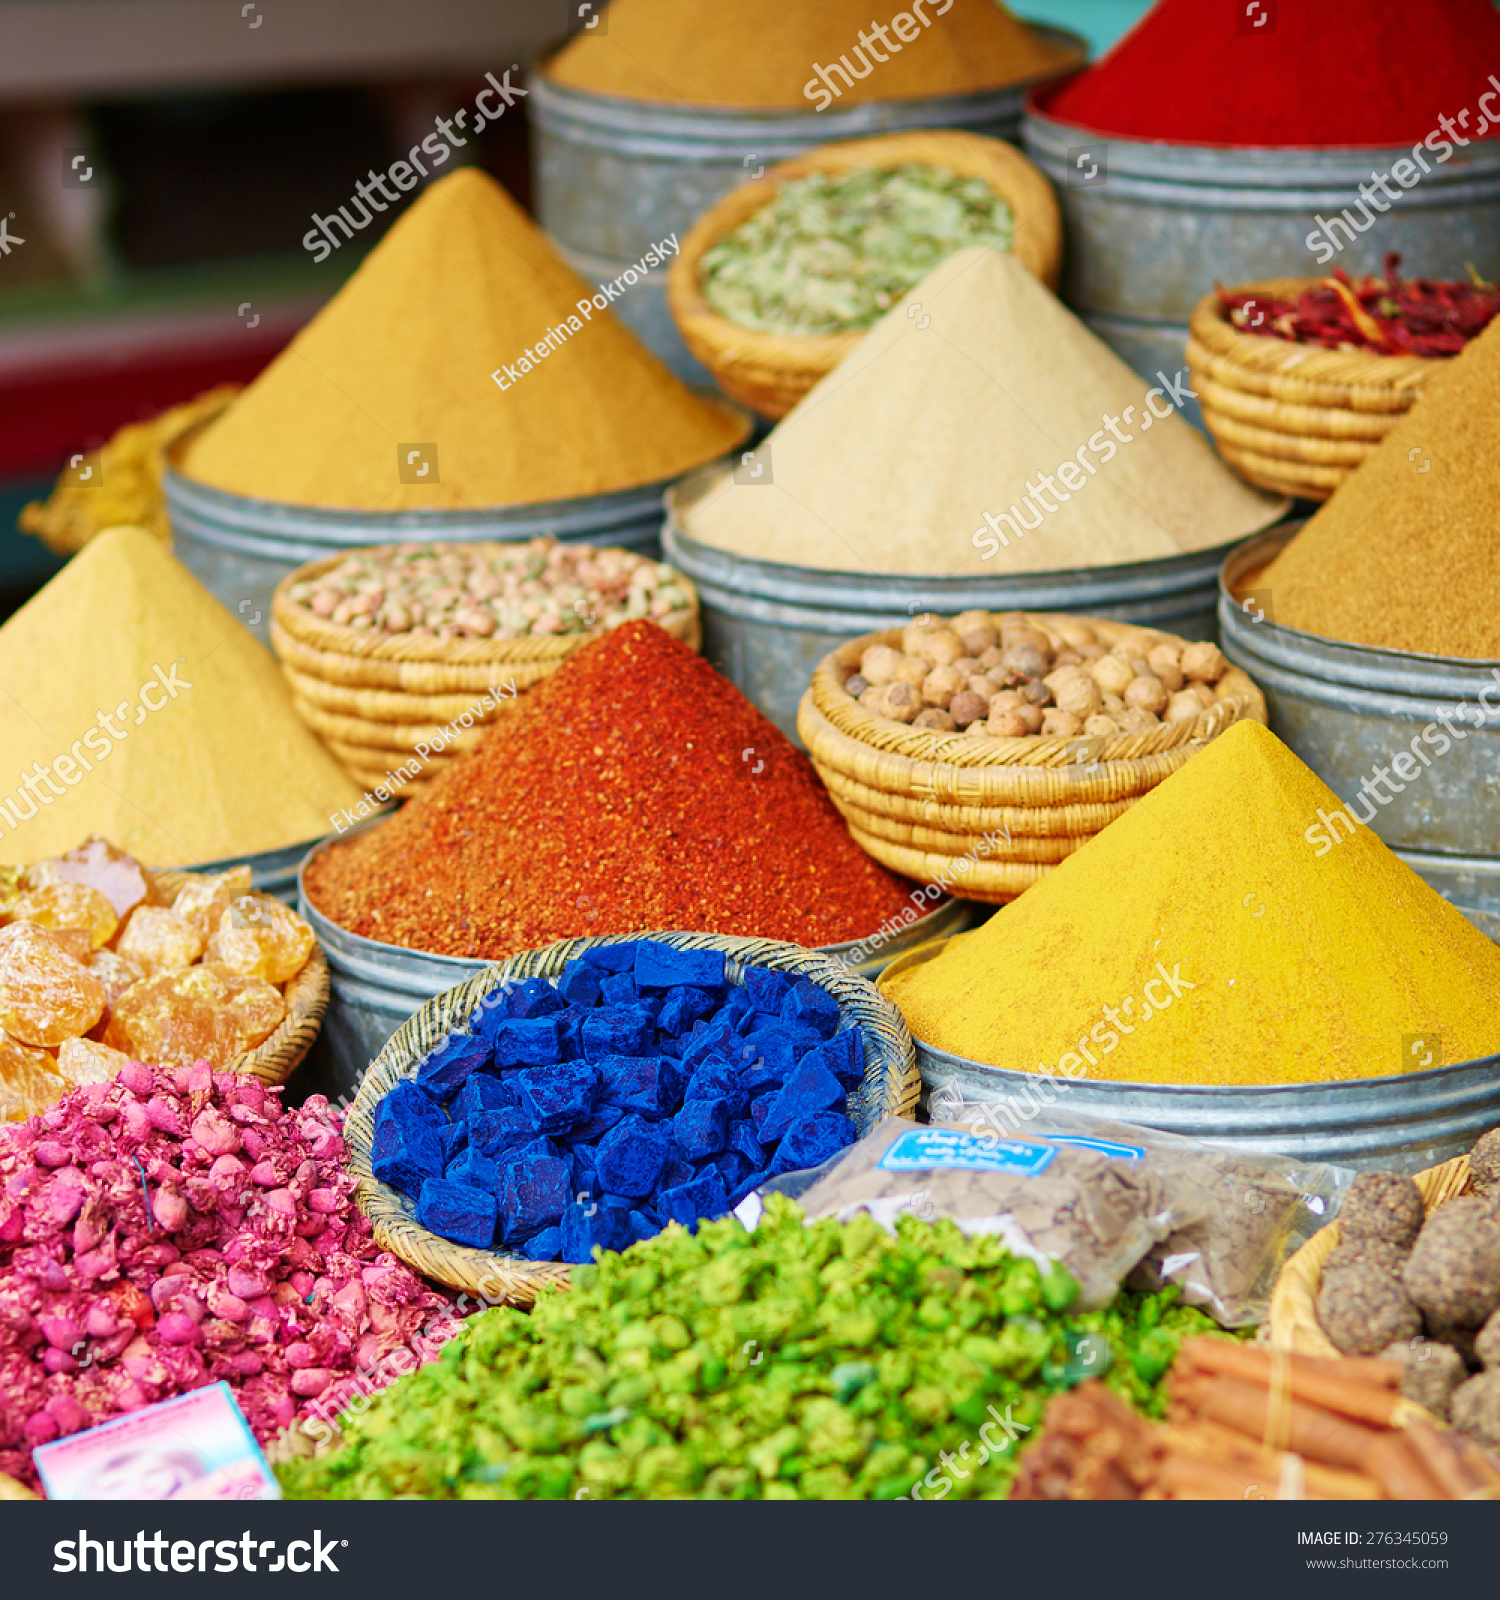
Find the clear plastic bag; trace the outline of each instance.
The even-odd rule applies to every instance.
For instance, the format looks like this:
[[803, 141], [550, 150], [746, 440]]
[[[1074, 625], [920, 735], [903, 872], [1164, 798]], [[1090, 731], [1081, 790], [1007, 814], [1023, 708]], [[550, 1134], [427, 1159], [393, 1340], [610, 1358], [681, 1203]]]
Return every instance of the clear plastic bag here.
[[[1026, 1138], [1075, 1142], [1154, 1171], [1165, 1187], [1176, 1219], [1168, 1236], [1150, 1246], [1128, 1280], [1132, 1287], [1150, 1290], [1177, 1283], [1187, 1304], [1200, 1306], [1226, 1328], [1254, 1326], [1267, 1319], [1274, 1282], [1285, 1260], [1335, 1215], [1355, 1173], [1342, 1167], [1244, 1151], [1057, 1107], [1043, 1107], [1027, 1124]], [[934, 1090], [929, 1110], [934, 1119], [967, 1127], [983, 1138], [1003, 1142], [1012, 1137], [996, 1103], [964, 1096], [955, 1085]]]
[[[1093, 1309], [1110, 1303], [1130, 1269], [1192, 1218], [1175, 1204], [1151, 1165], [1119, 1161], [1090, 1148], [1034, 1138], [997, 1139], [956, 1127], [925, 1126], [893, 1118], [819, 1168], [770, 1181], [758, 1193], [782, 1192], [799, 1201], [811, 1222], [828, 1215], [844, 1220], [863, 1210], [888, 1228], [904, 1213], [926, 1221], [949, 1216], [966, 1232], [998, 1234], [1012, 1253], [1033, 1260], [1044, 1272], [1057, 1262], [1080, 1284], [1079, 1308]], [[759, 1210], [753, 1196], [737, 1213], [751, 1227]]]

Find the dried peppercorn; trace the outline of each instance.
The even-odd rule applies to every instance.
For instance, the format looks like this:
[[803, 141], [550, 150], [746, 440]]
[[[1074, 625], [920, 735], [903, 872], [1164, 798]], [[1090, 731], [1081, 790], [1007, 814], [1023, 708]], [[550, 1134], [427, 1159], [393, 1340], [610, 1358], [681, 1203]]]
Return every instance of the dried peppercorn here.
[[313, 905], [339, 925], [363, 937], [441, 954], [492, 960], [565, 937], [673, 929], [771, 937], [811, 946], [859, 939], [909, 905], [910, 885], [872, 860], [853, 841], [805, 756], [709, 664], [653, 623], [628, 622], [574, 655], [417, 799], [360, 838], [332, 846], [310, 864], [304, 882]]

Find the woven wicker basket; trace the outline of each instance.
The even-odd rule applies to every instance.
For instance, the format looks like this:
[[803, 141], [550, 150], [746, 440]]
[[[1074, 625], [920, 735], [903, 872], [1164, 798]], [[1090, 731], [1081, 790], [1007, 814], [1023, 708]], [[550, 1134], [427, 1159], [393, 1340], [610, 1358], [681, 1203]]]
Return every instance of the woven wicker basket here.
[[[1320, 1326], [1315, 1309], [1324, 1265], [1339, 1241], [1341, 1229], [1336, 1221], [1321, 1229], [1284, 1264], [1273, 1293], [1270, 1316], [1270, 1333], [1272, 1345], [1312, 1356], [1340, 1359], [1340, 1353]], [[1415, 1175], [1414, 1179], [1422, 1194], [1428, 1213], [1468, 1191], [1471, 1177], [1468, 1155], [1464, 1155]]]
[[[268, 1085], [282, 1085], [307, 1054], [319, 1032], [330, 997], [330, 976], [326, 956], [316, 940], [304, 967], [281, 988], [288, 1008], [282, 1022], [260, 1045], [233, 1058], [223, 1070], [252, 1074]], [[157, 871], [151, 875], [169, 903], [183, 885], [201, 874], [180, 871]]]
[[541, 949], [515, 955], [430, 1000], [399, 1029], [367, 1071], [345, 1125], [351, 1168], [359, 1182], [358, 1203], [372, 1224], [377, 1242], [429, 1278], [479, 1295], [488, 1302], [529, 1306], [545, 1285], [567, 1282], [569, 1267], [559, 1263], [534, 1263], [507, 1253], [460, 1246], [429, 1232], [416, 1222], [414, 1202], [374, 1178], [371, 1167], [375, 1112], [381, 1099], [450, 1032], [463, 1029], [482, 997], [506, 981], [558, 974], [566, 962], [588, 947], [649, 937], [682, 949], [722, 949], [730, 981], [739, 982], [744, 966], [757, 964], [807, 977], [833, 994], [864, 1036], [866, 1080], [849, 1098], [849, 1114], [861, 1136], [887, 1116], [911, 1116], [921, 1088], [911, 1039], [898, 1011], [868, 982], [831, 957], [778, 941], [703, 934], [665, 932], [564, 940]]
[[[300, 715], [355, 781], [364, 786], [387, 783], [391, 770], [419, 757], [421, 774], [400, 786], [403, 799], [418, 793], [455, 758], [478, 742], [485, 726], [516, 708], [521, 694], [555, 672], [571, 653], [597, 638], [601, 631], [504, 641], [475, 638], [448, 640], [374, 633], [327, 621], [290, 598], [291, 587], [335, 569], [352, 551], [305, 564], [279, 582], [272, 601], [271, 638]], [[701, 641], [698, 599], [690, 583], [679, 575], [674, 581], [689, 594], [689, 605], [659, 620], [662, 627], [697, 651]], [[496, 688], [506, 694], [486, 709], [482, 701]], [[478, 544], [466, 547], [476, 552], [514, 547]], [[453, 730], [452, 725], [467, 714], [473, 725]]]
[[[824, 784], [860, 846], [892, 870], [966, 898], [1003, 904], [1023, 892], [1238, 719], [1267, 720], [1264, 698], [1248, 677], [1231, 666], [1215, 688], [1224, 701], [1194, 720], [1163, 724], [1145, 734], [1111, 738], [997, 738], [914, 729], [866, 711], [842, 686], [865, 649], [877, 644], [900, 646], [900, 628], [865, 635], [840, 647], [820, 663], [798, 709], [798, 731]], [[1106, 645], [1142, 629], [1102, 619], [1028, 613], [1025, 620], [1044, 630], [1084, 620]], [[1174, 636], [1147, 629], [1162, 640], [1180, 644]]]
[[[1326, 499], [1369, 455], [1419, 397], [1428, 380], [1448, 363], [1442, 358], [1380, 355], [1369, 351], [1334, 351], [1235, 329], [1217, 292], [1201, 299], [1191, 318], [1187, 359], [1204, 420], [1222, 454], [1247, 480], [1272, 490], [1311, 499]], [[1269, 298], [1290, 298], [1325, 281], [1318, 278], [1286, 278], [1243, 285], [1235, 293], [1261, 292]]]
[[1015, 147], [1002, 141], [964, 132], [922, 131], [890, 134], [822, 146], [809, 154], [774, 166], [760, 179], [735, 189], [703, 214], [686, 236], [668, 271], [666, 301], [687, 348], [710, 370], [725, 393], [769, 419], [780, 419], [865, 336], [860, 332], [820, 336], [781, 336], [745, 328], [713, 310], [698, 290], [701, 257], [719, 238], [741, 225], [773, 199], [779, 183], [816, 173], [839, 173], [866, 167], [887, 169], [909, 164], [937, 165], [961, 175], [984, 178], [1010, 206], [1013, 214], [1013, 254], [1039, 279], [1055, 290], [1061, 266], [1062, 234], [1059, 207], [1048, 180]]

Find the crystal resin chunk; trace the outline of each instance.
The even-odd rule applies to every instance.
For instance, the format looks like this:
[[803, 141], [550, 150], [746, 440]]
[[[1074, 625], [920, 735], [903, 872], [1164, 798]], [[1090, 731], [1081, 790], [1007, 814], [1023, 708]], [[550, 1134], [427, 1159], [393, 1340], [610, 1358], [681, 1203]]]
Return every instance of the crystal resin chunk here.
[[0, 929], [0, 1027], [25, 1045], [52, 1047], [87, 1033], [98, 1022], [105, 1005], [105, 989], [99, 980], [72, 957], [47, 930], [32, 922], [17, 922]]
[[42, 1051], [29, 1048], [8, 1034], [0, 1031], [0, 1121], [17, 1121], [42, 1112], [56, 1102], [66, 1088], [64, 1081], [54, 1070], [52, 1059]]
[[202, 1056], [218, 1067], [227, 1065], [235, 1056], [262, 1043], [286, 1015], [285, 1001], [272, 985], [212, 962], [147, 977], [128, 990], [116, 1004], [103, 1042], [138, 1059], [165, 1066], [184, 1067]]
[[80, 1087], [88, 1084], [111, 1081], [130, 1058], [124, 1053], [92, 1039], [73, 1039], [64, 1042], [58, 1049], [56, 1071], [68, 1088]]
[[142, 903], [159, 903], [161, 898], [147, 869], [129, 854], [97, 835], [61, 855], [45, 859], [23, 869], [21, 887], [32, 890], [53, 883], [76, 883], [97, 889], [108, 898], [117, 918], [123, 920], [134, 907]]
[[9, 920], [34, 922], [50, 930], [80, 930], [87, 933], [90, 946], [96, 948], [106, 945], [115, 934], [119, 921], [110, 901], [102, 891], [82, 883], [56, 882], [23, 892], [9, 910]]
[[206, 952], [208, 961], [219, 961], [234, 970], [276, 984], [286, 983], [301, 970], [312, 950], [314, 936], [310, 925], [271, 895], [253, 894], [236, 898], [223, 913]]
[[200, 935], [205, 945], [217, 928], [223, 913], [234, 900], [251, 892], [252, 884], [251, 869], [246, 865], [239, 865], [219, 874], [194, 876], [179, 889], [172, 903], [172, 909], [190, 923]]
[[162, 906], [140, 905], [131, 913], [115, 942], [115, 951], [138, 966], [149, 975], [188, 967], [203, 954], [204, 942], [190, 921], [173, 910]]

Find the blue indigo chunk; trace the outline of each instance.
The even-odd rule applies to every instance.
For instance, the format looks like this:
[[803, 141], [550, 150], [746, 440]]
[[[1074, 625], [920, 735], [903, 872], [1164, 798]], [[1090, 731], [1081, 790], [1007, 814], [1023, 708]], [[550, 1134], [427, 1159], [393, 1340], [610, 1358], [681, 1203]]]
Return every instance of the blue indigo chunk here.
[[506, 1169], [500, 1208], [500, 1224], [504, 1241], [523, 1239], [542, 1229], [559, 1223], [566, 1207], [572, 1199], [569, 1162], [557, 1157], [537, 1156], [510, 1164]]
[[760, 1014], [754, 1008], [742, 989], [734, 989], [725, 1005], [717, 1013], [716, 1020], [726, 1023], [742, 1036], [747, 1033], [751, 1025], [760, 1018]]
[[445, 1167], [467, 1146], [469, 1137], [467, 1125], [461, 1122], [456, 1124], [451, 1124], [437, 1131], [443, 1153]]
[[781, 1016], [784, 1021], [812, 1028], [822, 1038], [830, 1037], [836, 1030], [840, 1016], [838, 1003], [829, 992], [807, 978], [798, 978], [783, 1003]]
[[575, 1264], [585, 1264], [592, 1260], [595, 1247], [615, 1251], [624, 1250], [632, 1241], [629, 1229], [629, 1211], [618, 1206], [595, 1200], [584, 1202], [574, 1200], [564, 1211], [561, 1223], [560, 1257], [563, 1261]]
[[773, 1099], [770, 1109], [759, 1130], [762, 1143], [770, 1143], [783, 1138], [793, 1123], [820, 1112], [843, 1107], [846, 1099], [845, 1090], [834, 1075], [823, 1066], [815, 1062], [799, 1065]]
[[590, 1061], [596, 1061], [610, 1055], [643, 1056], [653, 1053], [655, 1031], [654, 1018], [641, 1007], [610, 1007], [602, 1006], [587, 1013], [584, 1019], [581, 1035], [584, 1057]]
[[822, 1164], [854, 1141], [857, 1135], [853, 1123], [839, 1112], [823, 1111], [794, 1123], [780, 1143], [770, 1170], [772, 1174], [815, 1167]]
[[476, 1248], [488, 1248], [493, 1242], [496, 1228], [497, 1208], [495, 1195], [446, 1178], [428, 1178], [423, 1182], [416, 1208], [417, 1221], [426, 1229], [455, 1243]]
[[685, 986], [708, 990], [720, 990], [725, 986], [724, 953], [718, 950], [683, 950], [655, 941], [641, 941], [636, 948], [633, 972], [635, 982], [640, 988], [664, 990]]
[[529, 1118], [519, 1107], [507, 1106], [498, 1110], [475, 1112], [469, 1117], [470, 1147], [494, 1160], [507, 1151], [530, 1143], [535, 1137]]
[[561, 1059], [561, 1020], [557, 1014], [534, 1018], [504, 1018], [494, 1033], [494, 1063], [497, 1068], [521, 1066], [545, 1066], [557, 1064]]
[[673, 1133], [679, 1147], [688, 1161], [701, 1160], [724, 1149], [727, 1139], [731, 1108], [729, 1102], [723, 1099], [699, 1099], [688, 1101], [673, 1120]]
[[650, 1195], [656, 1186], [671, 1151], [671, 1141], [664, 1127], [646, 1122], [637, 1115], [626, 1117], [598, 1143], [595, 1153], [595, 1172], [598, 1180], [609, 1193], [636, 1199]]
[[735, 1122], [730, 1130], [728, 1148], [742, 1156], [750, 1167], [757, 1169], [763, 1165], [765, 1159], [762, 1145], [754, 1126], [751, 1122], [742, 1119]]
[[703, 1099], [720, 1099], [728, 1103], [731, 1121], [748, 1111], [749, 1095], [742, 1086], [741, 1076], [732, 1066], [709, 1060], [697, 1069], [684, 1092], [684, 1105]]
[[826, 1068], [849, 1090], [860, 1085], [864, 1080], [865, 1060], [863, 1037], [858, 1027], [845, 1028], [801, 1057], [799, 1068], [815, 1063]]
[[659, 1192], [679, 1187], [693, 1180], [696, 1175], [696, 1169], [679, 1155], [671, 1156], [662, 1170], [658, 1185]]
[[507, 1011], [510, 1016], [518, 1018], [537, 1018], [558, 1012], [564, 1009], [566, 1002], [545, 978], [535, 977], [518, 984], [510, 991], [507, 998]]
[[683, 1034], [697, 1021], [713, 1014], [717, 1004], [716, 997], [705, 990], [690, 986], [678, 987], [667, 995], [657, 1018], [658, 1029], [676, 1036]]
[[592, 945], [581, 952], [580, 959], [593, 966], [613, 972], [631, 971], [634, 965], [636, 946], [636, 941], [622, 941], [617, 943]]
[[743, 978], [744, 990], [755, 1010], [773, 1017], [779, 1017], [782, 1006], [791, 987], [791, 980], [787, 974], [768, 968], [757, 966], [745, 968]]
[[660, 1225], [641, 1210], [632, 1210], [628, 1216], [628, 1226], [632, 1242], [640, 1242], [655, 1236], [660, 1230]]
[[534, 1262], [544, 1262], [558, 1259], [562, 1246], [562, 1232], [558, 1226], [542, 1230], [520, 1245], [520, 1252], [525, 1258]]
[[483, 1037], [467, 1034], [450, 1035], [425, 1057], [418, 1067], [416, 1082], [419, 1087], [443, 1099], [458, 1090], [470, 1073], [487, 1064], [490, 1057], [490, 1046]]
[[725, 1150], [711, 1157], [708, 1165], [718, 1171], [723, 1179], [727, 1190], [732, 1193], [744, 1180], [749, 1172], [760, 1166], [762, 1160], [758, 1157], [754, 1163], [748, 1162], [740, 1154], [733, 1150]]
[[393, 1119], [376, 1127], [372, 1152], [372, 1171], [378, 1180], [411, 1197], [417, 1196], [424, 1180], [429, 1177], [441, 1177], [445, 1165], [441, 1140], [436, 1129], [421, 1126], [408, 1133]]
[[516, 1096], [511, 1084], [496, 1073], [489, 1071], [477, 1071], [467, 1079], [453, 1101], [452, 1112], [455, 1119], [466, 1119], [481, 1111], [497, 1111], [515, 1104]]
[[597, 1098], [600, 1081], [599, 1072], [587, 1062], [575, 1062], [518, 1073], [515, 1080], [520, 1106], [538, 1132], [546, 1134], [561, 1133], [591, 1118]]
[[557, 985], [557, 993], [572, 1007], [591, 1008], [599, 1001], [601, 993], [601, 969], [579, 959], [573, 959], [566, 963]]
[[707, 1027], [691, 1036], [682, 1056], [683, 1066], [691, 1068], [712, 1056], [727, 1058], [732, 1051], [741, 1047], [741, 1042], [732, 1025], [715, 1018]]
[[582, 1143], [594, 1144], [620, 1122], [625, 1115], [625, 1111], [617, 1105], [599, 1104], [587, 1121], [571, 1128], [562, 1136], [565, 1143], [573, 1148]]
[[448, 1164], [445, 1175], [450, 1180], [477, 1188], [493, 1195], [498, 1195], [500, 1188], [500, 1170], [495, 1160], [480, 1153], [470, 1145]]
[[633, 977], [629, 972], [614, 972], [605, 976], [600, 984], [602, 1003], [606, 1005], [634, 1005], [639, 998], [639, 992]]
[[668, 1116], [681, 1100], [683, 1078], [681, 1071], [669, 1058], [610, 1056], [596, 1062], [601, 1078], [600, 1103], [655, 1117]]
[[409, 1079], [402, 1079], [380, 1100], [376, 1113], [377, 1126], [384, 1120], [394, 1118], [404, 1128], [413, 1129], [420, 1126], [439, 1127], [447, 1125], [448, 1117], [436, 1101]]
[[710, 1168], [680, 1186], [660, 1191], [657, 1198], [657, 1206], [664, 1219], [678, 1222], [694, 1233], [699, 1219], [710, 1219], [728, 1212], [728, 1192], [719, 1171]]

